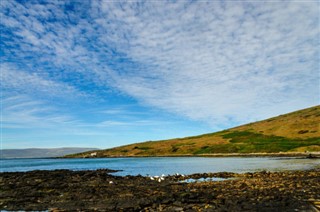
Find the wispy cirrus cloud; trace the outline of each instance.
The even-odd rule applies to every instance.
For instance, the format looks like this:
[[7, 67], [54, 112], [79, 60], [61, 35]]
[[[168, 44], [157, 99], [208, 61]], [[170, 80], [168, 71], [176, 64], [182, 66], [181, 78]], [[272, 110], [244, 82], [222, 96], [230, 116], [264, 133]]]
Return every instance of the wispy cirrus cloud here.
[[58, 125], [71, 125], [77, 122], [75, 119], [70, 116], [57, 113], [57, 109], [54, 107], [47, 104], [43, 101], [31, 99], [26, 95], [18, 95], [14, 96], [10, 95], [10, 97], [3, 96], [1, 103], [2, 109], [2, 117], [1, 121], [2, 123], [2, 127], [6, 129], [11, 128], [34, 129], [45, 128], [49, 129]]
[[[188, 131], [188, 126], [178, 132], [174, 128], [170, 130], [166, 129], [167, 126], [174, 126], [179, 123], [176, 121], [161, 119], [154, 117], [146, 117], [142, 118], [136, 117], [134, 113], [127, 113], [126, 110], [121, 112], [121, 107], [117, 108], [100, 111], [96, 111], [98, 120], [94, 121], [77, 116], [77, 114], [71, 114], [62, 108], [57, 108], [57, 106], [49, 104], [45, 101], [32, 99], [26, 95], [18, 95], [14, 96], [10, 95], [9, 97], [3, 96], [1, 103], [1, 113], [2, 111], [1, 121], [2, 135], [0, 144], [1, 148], [22, 148], [35, 147], [88, 146], [98, 146], [103, 148], [126, 144], [128, 139], [132, 142], [154, 139], [169, 138], [178, 133], [182, 135]], [[157, 132], [153, 135], [148, 135], [142, 130], [147, 128], [149, 132]], [[101, 116], [106, 111], [118, 111], [115, 113], [111, 113]], [[90, 116], [92, 117], [95, 113], [93, 112]], [[120, 138], [118, 133], [122, 133]]]
[[[220, 1], [153, 1], [149, 2], [137, 1], [129, 2], [117, 1], [57, 1], [2, 1], [0, 9], [1, 19], [1, 72], [2, 88], [12, 96], [20, 93], [47, 103], [57, 109], [57, 104], [63, 104], [75, 108], [69, 118], [76, 120], [81, 132], [83, 126], [90, 128], [105, 126], [130, 126], [135, 124], [147, 126], [148, 121], [152, 124], [151, 116], [184, 117], [209, 124], [212, 130], [221, 129], [250, 121], [257, 120], [318, 104], [320, 95], [319, 86], [319, 1], [292, 1], [272, 2], [242, 1], [238, 2]], [[129, 102], [135, 104], [135, 109], [118, 106]], [[92, 115], [103, 110], [102, 117]], [[62, 112], [57, 112], [50, 115], [64, 116]], [[90, 113], [85, 109], [86, 104], [92, 108]], [[146, 108], [157, 108], [157, 112]], [[140, 123], [144, 118], [147, 122]]]
[[[319, 83], [318, 75], [319, 65], [319, 49], [314, 47], [319, 41], [319, 15], [316, 2], [283, 2], [279, 3], [241, 2], [236, 3], [202, 2], [192, 3], [180, 2], [169, 4], [165, 7], [158, 2], [141, 7], [137, 4], [113, 5], [101, 1], [101, 16], [109, 16], [121, 23], [120, 30], [114, 30], [115, 38], [129, 37], [119, 42], [118, 48], [134, 61], [140, 64], [147, 64], [146, 68], [131, 73], [113, 72], [112, 77], [116, 83], [116, 87], [148, 104], [181, 114], [194, 119], [198, 119], [213, 123], [229, 122], [231, 118], [237, 122], [259, 119], [317, 103]], [[112, 28], [112, 23], [100, 21], [102, 29]], [[109, 43], [111, 38], [101, 36], [104, 43]]]
[[0, 67], [1, 67], [1, 77], [2, 83], [1, 88], [3, 92], [7, 92], [19, 94], [28, 94], [33, 96], [48, 97], [54, 97], [60, 99], [85, 97], [87, 95], [84, 93], [79, 91], [74, 87], [62, 82], [57, 82], [50, 79], [46, 79], [46, 73], [43, 73], [44, 76], [39, 75], [39, 73], [31, 73], [19, 70], [18, 70], [12, 65], [7, 63], [3, 63]]

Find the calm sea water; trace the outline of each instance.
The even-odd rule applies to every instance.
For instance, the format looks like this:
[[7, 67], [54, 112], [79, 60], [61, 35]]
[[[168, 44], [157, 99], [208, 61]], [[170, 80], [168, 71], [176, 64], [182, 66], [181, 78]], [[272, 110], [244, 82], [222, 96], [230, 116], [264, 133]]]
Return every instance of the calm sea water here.
[[186, 174], [210, 172], [238, 172], [236, 173], [251, 172], [265, 170], [270, 171], [293, 170], [302, 170], [314, 168], [320, 168], [320, 159], [303, 159], [281, 158], [235, 158], [217, 158], [187, 157], [168, 157], [156, 158], [119, 158], [85, 159], [5, 159], [0, 161], [1, 172], [29, 171], [34, 170], [50, 170], [59, 169], [82, 170], [93, 170], [107, 168], [121, 171], [114, 174], [123, 176], [128, 175], [150, 175], [173, 174], [177, 173]]

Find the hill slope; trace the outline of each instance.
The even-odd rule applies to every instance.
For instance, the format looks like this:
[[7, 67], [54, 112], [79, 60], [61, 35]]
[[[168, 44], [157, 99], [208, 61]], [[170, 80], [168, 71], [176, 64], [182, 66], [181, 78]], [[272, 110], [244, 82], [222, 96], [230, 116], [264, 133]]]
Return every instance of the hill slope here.
[[[320, 105], [313, 107], [257, 122], [244, 125], [219, 132], [190, 137], [173, 139], [160, 141], [151, 141], [123, 146], [105, 150], [97, 151], [97, 157], [130, 156], [152, 156], [197, 155], [219, 153], [267, 153], [290, 152], [320, 151]], [[90, 152], [73, 155], [69, 157], [83, 157], [90, 156]]]

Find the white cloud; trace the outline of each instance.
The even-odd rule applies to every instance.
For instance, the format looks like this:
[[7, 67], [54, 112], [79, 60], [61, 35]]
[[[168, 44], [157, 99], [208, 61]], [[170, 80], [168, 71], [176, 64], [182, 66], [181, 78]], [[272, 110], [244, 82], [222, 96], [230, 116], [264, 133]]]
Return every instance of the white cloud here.
[[[207, 3], [199, 2], [192, 4], [185, 8], [185, 2], [178, 2], [174, 4], [160, 5], [149, 4], [137, 14], [137, 7], [127, 4], [123, 7], [111, 7], [109, 3], [103, 2], [102, 8], [106, 16], [110, 16], [123, 24], [113, 31], [118, 39], [126, 35], [130, 38], [127, 44], [121, 39], [117, 47], [128, 55], [132, 60], [142, 64], [148, 64], [146, 68], [132, 74], [112, 73], [117, 88], [135, 97], [145, 103], [184, 115], [194, 119], [204, 120], [212, 123], [227, 122], [231, 118], [239, 122], [258, 119], [317, 104], [319, 95], [319, 79], [317, 78], [319, 69], [319, 50], [315, 46], [319, 41], [319, 15], [316, 2], [300, 2], [264, 3], [256, 2], [242, 3], [228, 2], [223, 6], [216, 2]], [[106, 29], [110, 26], [108, 22], [99, 21], [100, 27]], [[111, 42], [109, 37], [103, 37], [105, 43]]]
[[[8, 1], [3, 7], [11, 7], [11, 14], [4, 14], [3, 24], [11, 29], [16, 36], [20, 36], [20, 47], [12, 51], [20, 58], [25, 58], [29, 51], [41, 54], [36, 62], [47, 62], [52, 67], [59, 69], [59, 73], [52, 74], [52, 80], [45, 79], [36, 74], [28, 74], [17, 71], [5, 72], [6, 81], [12, 85], [32, 85], [29, 90], [45, 90], [49, 87], [58, 92], [66, 90], [73, 94], [76, 88], [82, 86], [83, 81], [91, 83], [98, 87], [95, 92], [107, 91], [111, 87], [137, 99], [145, 105], [149, 105], [197, 120], [202, 120], [215, 126], [246, 122], [271, 116], [314, 105], [319, 103], [319, 49], [319, 5], [318, 1], [266, 2], [245, 1], [235, 2], [202, 1], [194, 2], [185, 1], [169, 2], [156, 1], [146, 2], [121, 2], [97, 1], [85, 2], [74, 10], [64, 11], [64, 2], [58, 1], [44, 5], [27, 3], [23, 6], [18, 3]], [[73, 78], [71, 85], [61, 85], [58, 81], [68, 79]], [[16, 73], [23, 77], [15, 80], [10, 76]]]
[[2, 115], [1, 120], [3, 129], [12, 129], [16, 128], [27, 129], [55, 128], [64, 125], [70, 125], [75, 124], [76, 120], [69, 116], [63, 115], [57, 111], [57, 109], [47, 104], [43, 101], [38, 100], [34, 100], [29, 97], [25, 95], [18, 95], [16, 96], [11, 96], [9, 97], [3, 96], [1, 103], [2, 109]]
[[[136, 142], [151, 139], [156, 139], [171, 138], [173, 131], [165, 128], [168, 126], [173, 126], [178, 123], [172, 121], [167, 121], [157, 117], [139, 118], [134, 116], [135, 114], [123, 110], [108, 108], [111, 113], [97, 112], [100, 121], [85, 120], [83, 116], [79, 118], [76, 114], [71, 114], [64, 110], [41, 100], [35, 100], [25, 95], [20, 95], [14, 96], [10, 93], [9, 97], [6, 95], [2, 96], [1, 105], [1, 123], [2, 133], [0, 143], [1, 148], [55, 147], [68, 146], [94, 146], [102, 148], [112, 147], [131, 142]], [[188, 129], [187, 128], [179, 130], [180, 135], [184, 135]], [[157, 132], [150, 136], [143, 131], [146, 129], [150, 132]], [[94, 116], [94, 113], [90, 113], [89, 116]]]
[[45, 78], [47, 74], [43, 73], [44, 76], [42, 76], [37, 73], [31, 73], [17, 70], [12, 64], [4, 63], [0, 65], [1, 71], [1, 76], [2, 86], [1, 84], [2, 91], [6, 91], [15, 92], [19, 94], [28, 94], [33, 96], [48, 97], [69, 98], [84, 97], [85, 95], [84, 93], [79, 91], [74, 87], [61, 82], [56, 82]]

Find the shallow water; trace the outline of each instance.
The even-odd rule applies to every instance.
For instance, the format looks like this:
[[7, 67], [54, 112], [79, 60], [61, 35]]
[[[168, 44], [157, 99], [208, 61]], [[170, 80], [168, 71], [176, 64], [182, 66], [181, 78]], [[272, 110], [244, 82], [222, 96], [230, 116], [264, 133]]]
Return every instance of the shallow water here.
[[193, 183], [202, 182], [206, 182], [221, 181], [230, 180], [230, 178], [222, 178], [214, 177], [211, 177], [207, 178], [201, 178], [197, 179], [189, 178], [178, 182], [185, 183]]
[[234, 172], [238, 173], [260, 171], [264, 170], [271, 171], [294, 170], [302, 170], [320, 167], [320, 159], [304, 159], [282, 158], [254, 157], [246, 158], [230, 157], [226, 158], [190, 157], [149, 157], [147, 158], [107, 158], [85, 159], [4, 159], [0, 161], [1, 172], [29, 171], [34, 170], [50, 170], [59, 169], [82, 170], [93, 170], [107, 168], [121, 171], [113, 174], [122, 176], [129, 175], [159, 175], [163, 174], [170, 175], [177, 173], [188, 174], [210, 172]]

